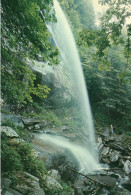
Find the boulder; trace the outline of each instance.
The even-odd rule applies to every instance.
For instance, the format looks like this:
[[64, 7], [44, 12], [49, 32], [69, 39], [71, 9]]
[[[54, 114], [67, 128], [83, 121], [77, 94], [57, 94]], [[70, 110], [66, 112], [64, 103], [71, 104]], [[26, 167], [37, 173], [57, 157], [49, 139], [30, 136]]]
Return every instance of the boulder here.
[[61, 176], [59, 174], [57, 170], [51, 169], [51, 171], [48, 171], [48, 174], [52, 177], [56, 179], [58, 181], [62, 180], [61, 179]]
[[112, 187], [116, 186], [117, 180], [117, 179], [109, 175], [102, 176], [98, 175], [99, 176], [93, 176], [91, 177], [100, 182], [101, 182], [107, 186], [104, 187], [108, 186], [107, 187], [109, 186]]
[[1, 128], [1, 132], [3, 132], [9, 137], [13, 138], [14, 137], [18, 137], [18, 134], [10, 127], [6, 126], [2, 126]]
[[103, 147], [104, 147], [103, 142], [101, 137], [98, 137], [97, 142], [97, 147], [100, 152], [102, 151]]
[[113, 162], [118, 161], [118, 160], [120, 157], [120, 152], [119, 152], [115, 150], [116, 151], [111, 152], [110, 154], [110, 158], [111, 162]]
[[131, 173], [131, 162], [128, 160], [124, 161], [122, 161], [123, 166], [124, 165], [123, 169], [127, 174]]
[[60, 174], [59, 176], [58, 171], [52, 170], [47, 172], [49, 173], [47, 175], [42, 178], [45, 180], [46, 180], [46, 184], [49, 189], [56, 190], [56, 189], [59, 190], [63, 190], [63, 188], [60, 184], [59, 182], [60, 180]]
[[25, 118], [23, 119], [22, 120], [22, 121], [24, 125], [25, 128], [27, 128], [31, 126], [35, 126], [35, 125], [40, 123], [40, 120], [35, 118], [27, 118], [29, 119]]
[[16, 175], [20, 178], [21, 178], [22, 182], [21, 182], [14, 187], [14, 189], [18, 191], [24, 195], [28, 194], [29, 195], [45, 195], [44, 190], [40, 187], [39, 183], [39, 179], [36, 177], [26, 172]]
[[14, 124], [18, 125], [23, 127], [22, 119], [20, 115], [10, 114], [1, 113], [1, 120], [2, 122], [6, 122], [8, 120], [12, 121]]
[[110, 147], [109, 149], [109, 147], [104, 147], [101, 153], [101, 155], [102, 155], [106, 156], [109, 152]]

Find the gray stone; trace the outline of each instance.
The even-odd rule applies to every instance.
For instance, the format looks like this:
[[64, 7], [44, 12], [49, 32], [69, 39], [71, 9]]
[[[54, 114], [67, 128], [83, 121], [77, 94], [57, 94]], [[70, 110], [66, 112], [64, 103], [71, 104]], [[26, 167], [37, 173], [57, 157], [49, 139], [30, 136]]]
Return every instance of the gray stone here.
[[37, 130], [38, 129], [40, 129], [40, 125], [38, 124], [37, 124], [33, 127]]
[[113, 176], [107, 176], [109, 175], [103, 176], [98, 176], [100, 175], [96, 176], [92, 176], [93, 179], [94, 177], [94, 179], [107, 185], [108, 186], [112, 187], [116, 185], [117, 179], [112, 177]]
[[99, 137], [97, 140], [97, 147], [99, 151], [100, 152], [101, 152], [104, 146], [102, 140], [103, 139]]
[[114, 188], [110, 191], [110, 194], [113, 195], [131, 195], [131, 192], [128, 191], [122, 188], [118, 188], [116, 187]]
[[101, 153], [101, 155], [107, 155], [109, 153], [109, 149], [111, 148], [108, 147], [104, 147]]
[[124, 166], [123, 170], [128, 174], [131, 173], [131, 162], [128, 160], [124, 161], [122, 161], [122, 163]]
[[60, 185], [59, 180], [60, 182], [60, 177], [58, 173], [56, 172], [58, 171], [52, 170], [50, 171], [49, 171], [47, 175], [42, 178], [45, 180], [46, 180], [46, 184], [49, 189], [56, 189], [61, 190], [64, 188]]
[[33, 126], [40, 123], [40, 120], [35, 118], [26, 118], [22, 119], [22, 121], [25, 127], [27, 128], [31, 126]]
[[26, 178], [27, 178], [33, 181], [39, 182], [39, 179], [36, 177], [26, 172], [22, 173], [25, 175], [22, 175]]
[[15, 190], [16, 190], [23, 194], [23, 195], [27, 194], [30, 195], [34, 194], [32, 195], [45, 195], [44, 190], [40, 187], [39, 183], [39, 179], [36, 177], [26, 172], [23, 173], [19, 176], [21, 177], [23, 181], [22, 183], [15, 186]]
[[[65, 67], [61, 64], [59, 67], [55, 66], [50, 66], [47, 64], [41, 62], [37, 62], [37, 60], [34, 67], [34, 65], [32, 66], [31, 67], [36, 75], [36, 76], [41, 84], [47, 84], [47, 86], [51, 86], [51, 90], [52, 89], [49, 95], [48, 96], [48, 100], [51, 102], [59, 103], [59, 105], [63, 103], [68, 103], [72, 101], [72, 99], [75, 99], [76, 101], [77, 93], [78, 93], [74, 86], [74, 84], [70, 78], [71, 78], [70, 75], [71, 74], [67, 67]], [[44, 64], [44, 68], [43, 66]], [[46, 78], [45, 76], [46, 74]], [[37, 65], [38, 64], [40, 65]]]
[[48, 174], [52, 177], [56, 179], [58, 181], [62, 180], [61, 179], [61, 176], [59, 174], [57, 170], [51, 169], [51, 171], [48, 171]]
[[17, 125], [24, 127], [23, 126], [22, 119], [20, 115], [9, 114], [1, 113], [1, 121], [3, 122], [9, 120], [10, 120]]
[[10, 127], [6, 126], [2, 126], [1, 128], [1, 132], [3, 132], [9, 137], [18, 137], [18, 134]]
[[118, 160], [120, 157], [120, 152], [116, 151], [113, 151], [110, 155], [110, 160], [113, 162], [118, 161]]

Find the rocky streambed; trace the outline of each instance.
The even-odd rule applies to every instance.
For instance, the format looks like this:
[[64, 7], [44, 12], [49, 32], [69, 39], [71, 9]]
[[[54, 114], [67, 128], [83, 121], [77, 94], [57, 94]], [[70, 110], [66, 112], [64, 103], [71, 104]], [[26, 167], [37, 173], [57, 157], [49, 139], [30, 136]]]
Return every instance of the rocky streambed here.
[[[41, 141], [38, 137], [45, 134], [53, 135], [62, 136], [68, 139], [74, 143], [81, 144], [81, 143], [85, 144], [86, 140], [84, 140], [84, 137], [79, 134], [69, 133], [68, 128], [64, 126], [60, 129], [56, 129], [55, 127], [48, 127], [43, 120], [40, 124], [39, 120], [28, 120], [23, 121], [25, 129], [29, 131], [31, 136], [31, 140], [33, 144], [34, 148], [33, 155], [38, 158], [43, 159], [43, 160], [48, 171], [48, 176], [46, 179], [46, 183], [50, 189], [57, 188], [62, 192], [61, 179], [65, 182], [70, 182], [73, 190], [64, 195], [86, 195], [90, 194], [99, 195], [120, 195], [131, 195], [131, 152], [130, 147], [123, 146], [122, 141], [122, 135], [118, 135], [110, 136], [105, 134], [99, 133], [96, 137], [97, 144], [96, 145], [99, 155], [99, 160], [102, 168], [98, 171], [92, 174], [84, 173], [79, 172], [78, 165], [75, 159], [69, 151], [62, 148], [58, 146], [51, 145], [50, 143]], [[41, 188], [39, 183], [39, 179], [34, 177], [24, 171], [23, 175], [18, 175], [24, 179], [24, 184], [16, 186], [17, 187], [14, 189], [9, 188], [11, 181], [5, 178], [2, 179], [2, 184], [3, 194], [26, 194], [28, 190], [33, 194], [37, 194], [41, 195], [45, 193]], [[17, 134], [13, 130], [8, 127], [3, 127], [2, 130], [10, 139], [12, 146], [13, 144], [18, 145], [24, 143], [24, 140], [20, 139]], [[39, 193], [36, 192], [39, 187]], [[32, 183], [32, 185], [29, 184]]]
[[[67, 151], [57, 146], [57, 147], [52, 146], [48, 143], [42, 142], [37, 138], [37, 133], [34, 137], [33, 141], [35, 149], [41, 153], [39, 155], [44, 158], [47, 169], [56, 169], [59, 173], [64, 181], [68, 182], [70, 181], [75, 191], [76, 195], [92, 194], [101, 195], [112, 194], [116, 195], [118, 194], [127, 195], [131, 194], [131, 151], [129, 147], [123, 146], [121, 141], [122, 139], [122, 135], [107, 136], [101, 133], [97, 135], [97, 144], [96, 146], [98, 150], [99, 154], [99, 160], [102, 168], [98, 171], [92, 174], [81, 173], [78, 171], [78, 167], [76, 163], [71, 154]], [[65, 137], [71, 140], [75, 143], [75, 142], [80, 143], [80, 137], [77, 135], [72, 134], [72, 135], [67, 132], [69, 131], [64, 131], [58, 132], [54, 129], [46, 131], [47, 134], [53, 134], [62, 135], [62, 132]]]

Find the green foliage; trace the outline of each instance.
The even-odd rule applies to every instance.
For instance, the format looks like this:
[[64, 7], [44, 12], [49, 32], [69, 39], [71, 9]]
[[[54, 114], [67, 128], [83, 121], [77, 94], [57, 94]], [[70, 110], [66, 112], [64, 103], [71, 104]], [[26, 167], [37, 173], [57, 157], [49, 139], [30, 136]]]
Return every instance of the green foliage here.
[[92, 1], [88, 0], [89, 1], [84, 0], [78, 1], [80, 0], [59, 0], [60, 3], [68, 18], [71, 25], [73, 31], [76, 38], [77, 40], [78, 34], [82, 28], [86, 28], [86, 29], [95, 27], [94, 26], [94, 19], [93, 6]]
[[12, 148], [8, 146], [6, 139], [4, 141], [4, 135], [2, 135], [1, 153], [1, 169], [2, 173], [9, 173], [9, 174], [13, 172], [14, 171], [22, 170], [23, 168], [23, 167], [21, 163], [21, 158], [19, 154]]
[[[3, 133], [2, 134], [2, 140], [1, 147], [2, 153], [1, 151], [2, 156], [1, 160], [2, 168], [1, 166], [2, 173], [3, 175], [7, 175], [7, 173], [10, 175], [15, 175], [13, 172], [23, 170], [21, 171], [26, 171], [34, 175], [39, 178], [43, 177], [42, 176], [45, 172], [45, 167], [43, 161], [37, 158], [33, 155], [33, 146], [29, 143], [23, 142], [25, 143], [19, 144], [18, 148], [17, 146], [10, 146], [9, 142], [9, 138]], [[25, 138], [25, 134], [27, 133], [23, 133], [23, 131], [22, 127], [19, 127], [17, 126], [12, 122], [8, 120], [4, 123], [3, 124], [11, 127], [18, 133], [20, 138]]]
[[[95, 56], [96, 59], [104, 64], [110, 65], [108, 57], [108, 48], [110, 48], [114, 43], [114, 45], [123, 44], [125, 48], [124, 53], [127, 59], [126, 67], [130, 66], [130, 57], [131, 51], [130, 44], [131, 28], [131, 24], [127, 24], [125, 30], [125, 25], [126, 21], [131, 14], [129, 9], [130, 5], [130, 1], [129, 0], [125, 1], [126, 0], [118, 1], [110, 0], [112, 1], [105, 1], [103, 0], [99, 2], [102, 4], [108, 4], [108, 8], [105, 14], [101, 19], [101, 26], [96, 30], [92, 30], [88, 29], [88, 30], [83, 29], [80, 33], [80, 37], [78, 43], [80, 45], [94, 46], [96, 47], [96, 51], [94, 52]], [[124, 37], [123, 34], [123, 27], [124, 29]]]
[[[123, 46], [118, 45], [120, 46], [115, 46], [110, 49], [109, 51], [108, 58], [109, 56], [111, 66], [107, 68], [109, 69], [104, 70], [98, 69], [98, 66], [99, 62], [94, 62], [91, 57], [93, 55], [91, 55], [94, 51], [90, 49], [85, 56], [82, 57], [82, 60], [86, 81], [88, 88], [90, 100], [96, 123], [96, 127], [101, 127], [101, 126], [105, 127], [108, 124], [112, 123], [115, 125], [116, 129], [119, 129], [119, 131], [128, 132], [130, 128], [130, 124], [129, 122], [131, 119], [131, 113], [130, 109], [131, 105], [131, 91], [130, 82], [127, 82], [126, 77], [121, 77], [124, 69], [126, 65], [126, 60], [123, 55], [122, 53], [123, 49]], [[130, 70], [128, 70], [128, 74], [130, 74]]]
[[24, 170], [34, 175], [39, 178], [42, 177], [45, 171], [45, 169], [43, 161], [33, 156], [32, 152], [33, 146], [32, 148], [31, 144], [26, 143], [24, 144], [18, 145], [20, 146], [16, 148], [17, 151], [20, 156], [22, 157], [21, 160], [23, 167]]
[[12, 127], [15, 132], [23, 139], [25, 140], [29, 140], [30, 137], [28, 132], [26, 132], [22, 126], [18, 126], [13, 123], [12, 120], [9, 119], [7, 120], [3, 122], [2, 121], [2, 126], [7, 126]]
[[58, 64], [59, 62], [57, 57], [58, 53], [58, 49], [53, 47], [49, 41], [49, 33], [46, 26], [46, 22], [52, 21], [56, 21], [53, 9], [52, 8], [53, 4], [52, 0], [45, 0], [45, 3], [41, 0], [36, 1], [34, 0], [26, 0], [22, 1], [18, 0], [17, 2], [13, 0], [6, 0], [2, 2], [2, 69], [2, 97], [4, 97], [9, 104], [19, 105], [19, 109], [20, 108], [29, 102], [33, 102], [32, 96], [34, 95], [42, 100], [47, 97], [50, 90], [46, 85], [35, 84], [36, 77], [31, 68], [27, 63], [27, 59], [36, 60], [39, 56], [43, 62], [47, 62], [49, 64]]
[[21, 114], [26, 117], [39, 118], [37, 119], [48, 121], [46, 122], [50, 123], [55, 126], [58, 127], [62, 126], [62, 124], [60, 120], [59, 120], [57, 116], [59, 116], [55, 113], [56, 112], [52, 110], [47, 108], [45, 109], [43, 105], [39, 105], [38, 103], [32, 103], [34, 104], [30, 104], [28, 108], [28, 111], [27, 109], [23, 112]]
[[62, 190], [55, 188], [57, 189], [48, 189], [47, 187], [47, 189], [43, 186], [47, 195], [53, 195], [51, 194], [56, 195], [68, 195], [66, 194], [71, 195], [72, 195], [74, 191], [70, 184], [65, 184], [65, 183], [61, 181], [60, 183], [63, 188], [64, 189], [60, 189]]

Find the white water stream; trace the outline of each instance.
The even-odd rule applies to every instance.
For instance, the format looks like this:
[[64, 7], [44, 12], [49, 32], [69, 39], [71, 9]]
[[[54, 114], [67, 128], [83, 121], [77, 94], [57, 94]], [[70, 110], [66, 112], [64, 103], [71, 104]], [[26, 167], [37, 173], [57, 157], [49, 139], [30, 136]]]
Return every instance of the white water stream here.
[[47, 25], [49, 30], [51, 33], [53, 37], [53, 39], [60, 52], [60, 58], [61, 62], [59, 66], [63, 67], [64, 71], [68, 72], [68, 76], [72, 87], [72, 90], [75, 92], [77, 101], [77, 105], [76, 106], [78, 111], [76, 111], [86, 119], [82, 122], [84, 122], [85, 130], [84, 135], [87, 135], [88, 141], [87, 148], [86, 146], [82, 147], [71, 143], [67, 140], [65, 138], [47, 135], [42, 134], [42, 135], [38, 137], [43, 140], [45, 143], [45, 141], [56, 145], [66, 149], [69, 149], [79, 163], [80, 167], [80, 170], [86, 170], [88, 173], [97, 170], [99, 166], [97, 153], [95, 149], [95, 138], [93, 121], [91, 111], [88, 95], [88, 94], [85, 83], [84, 77], [80, 60], [78, 52], [72, 32], [64, 13], [61, 8], [57, 0], [54, 0], [54, 8], [56, 13], [57, 23], [51, 23]]
[[79, 167], [79, 171], [85, 173], [92, 173], [97, 170], [101, 168], [100, 167], [96, 160], [93, 157], [93, 156], [90, 151], [89, 151], [85, 148], [79, 145], [74, 144], [72, 143], [67, 139], [61, 136], [57, 136], [45, 134], [41, 134], [39, 135], [37, 134], [36, 136], [37, 140], [41, 140], [45, 142], [43, 143], [46, 143], [56, 146], [66, 149], [73, 155], [78, 163]]

